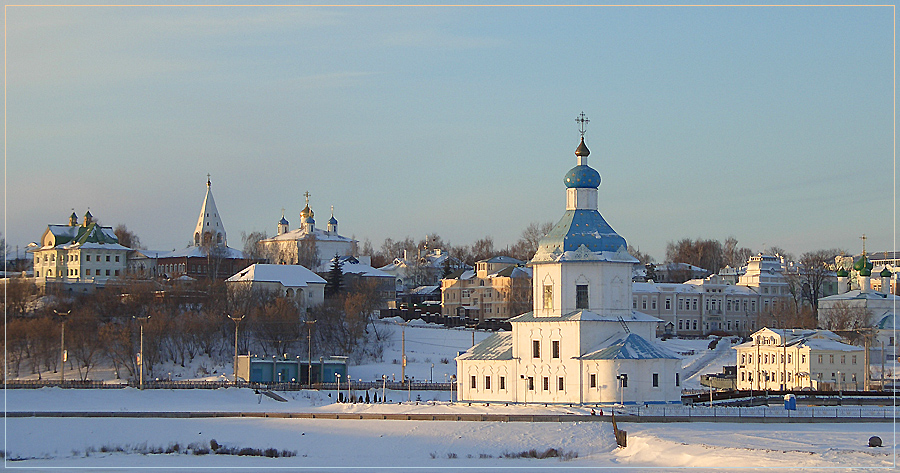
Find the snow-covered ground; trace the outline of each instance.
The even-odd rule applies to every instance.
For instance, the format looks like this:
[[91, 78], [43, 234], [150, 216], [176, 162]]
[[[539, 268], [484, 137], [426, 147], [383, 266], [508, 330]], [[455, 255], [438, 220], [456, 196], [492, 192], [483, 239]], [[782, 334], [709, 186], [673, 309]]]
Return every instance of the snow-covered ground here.
[[[750, 469], [755, 468], [859, 468], [870, 470], [894, 467], [896, 444], [893, 424], [745, 424], [711, 423], [620, 424], [628, 433], [628, 448], [616, 448], [611, 425], [605, 422], [529, 423], [248, 418], [184, 419], [129, 418], [39, 418], [7, 418], [4, 431], [5, 466], [54, 470], [58, 468], [113, 468], [123, 470], [151, 467], [174, 471], [190, 468], [258, 469], [275, 467], [323, 469], [329, 468], [402, 467], [412, 470], [435, 468], [485, 470], [500, 468], [528, 468], [572, 470], [587, 468], [652, 468], [663, 471], [684, 468]], [[46, 388], [35, 390], [6, 390], [5, 411], [66, 411], [163, 412], [180, 411], [317, 412], [586, 414], [589, 408], [554, 406], [461, 405], [448, 403], [450, 392], [387, 391], [388, 405], [335, 404], [333, 391], [305, 391], [281, 393], [289, 402], [278, 402], [247, 389], [187, 390], [72, 390]], [[473, 331], [412, 325], [406, 328], [407, 375], [424, 380], [434, 379], [442, 382], [455, 372], [454, 355], [472, 345]], [[720, 372], [723, 365], [735, 362], [728, 339], [722, 339], [714, 352], [707, 349], [709, 340], [670, 340], [661, 343], [684, 356], [686, 388], [698, 388], [700, 374]], [[400, 325], [379, 325], [394, 332], [382, 360], [349, 367], [352, 379], [380, 380], [382, 375], [400, 378]], [[287, 450], [297, 456], [279, 458], [183, 453], [188, 448], [208, 447], [212, 440], [226, 447]], [[196, 361], [185, 368], [171, 366], [177, 379], [221, 379], [231, 368]], [[531, 449], [542, 452], [553, 447], [570, 459], [506, 458]], [[881, 436], [886, 448], [867, 448], [871, 435]], [[174, 448], [176, 443], [182, 453], [155, 454], [145, 452]], [[474, 332], [476, 343], [490, 334]], [[208, 376], [195, 376], [201, 363]]]

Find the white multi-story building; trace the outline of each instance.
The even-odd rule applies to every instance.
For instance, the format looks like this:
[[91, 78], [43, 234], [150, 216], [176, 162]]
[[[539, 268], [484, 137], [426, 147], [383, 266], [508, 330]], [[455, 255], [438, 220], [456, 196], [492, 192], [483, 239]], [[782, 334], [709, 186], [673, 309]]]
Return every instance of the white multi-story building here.
[[680, 402], [680, 358], [662, 346], [654, 337], [659, 319], [630, 308], [632, 267], [637, 260], [626, 251], [627, 243], [606, 222], [597, 210], [597, 189], [600, 183], [599, 173], [587, 165], [588, 150], [583, 138], [576, 151], [578, 165], [566, 174], [567, 202], [565, 215], [540, 242], [538, 251], [529, 263], [533, 270], [532, 286], [533, 310], [509, 320], [513, 330], [492, 335], [456, 358], [460, 401], [473, 401], [561, 403], [657, 403]]
[[763, 328], [752, 335], [752, 341], [732, 347], [737, 353], [737, 390], [799, 390], [803, 389], [822, 390], [862, 390], [864, 386], [866, 363], [865, 354], [862, 348], [843, 343], [838, 335], [826, 330], [794, 329], [777, 329]]
[[299, 309], [304, 310], [324, 303], [324, 296], [325, 280], [305, 267], [298, 265], [253, 264], [225, 280], [229, 292], [234, 293], [242, 290], [266, 292], [293, 300]]
[[70, 216], [68, 225], [49, 225], [42, 235], [39, 245], [29, 250], [34, 256], [34, 276], [36, 284], [40, 287], [58, 287], [68, 291], [91, 292], [95, 286], [104, 286], [110, 279], [124, 276], [127, 265], [127, 256], [130, 249], [120, 244], [112, 228], [98, 225], [89, 211], [85, 214], [83, 223], [79, 224], [75, 212]]

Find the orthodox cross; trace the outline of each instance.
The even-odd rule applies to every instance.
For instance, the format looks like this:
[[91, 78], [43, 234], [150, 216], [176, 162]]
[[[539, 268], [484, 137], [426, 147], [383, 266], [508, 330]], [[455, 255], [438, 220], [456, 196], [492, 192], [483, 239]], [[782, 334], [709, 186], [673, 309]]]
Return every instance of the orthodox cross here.
[[863, 252], [862, 250], [863, 255], [866, 255], [866, 249], [865, 245], [866, 245], [867, 236], [864, 234], [859, 238], [862, 240], [863, 244], [862, 249], [863, 247]]
[[334, 214], [334, 207], [335, 206], [331, 205], [331, 215], [333, 218]]
[[311, 194], [307, 191], [303, 194], [305, 196], [306, 200], [306, 204], [308, 207], [309, 202], [309, 198]]
[[583, 137], [586, 131], [585, 129], [585, 125], [590, 122], [590, 121], [584, 113], [583, 110], [577, 118], [576, 119], [576, 123], [577, 121], [580, 125], [580, 132], [582, 137]]
[[208, 181], [207, 183], [209, 187], [211, 184], [210, 177], [211, 177], [209, 173], [207, 175]]
[[284, 216], [285, 208], [283, 207], [281, 208], [282, 214], [282, 218], [284, 218]]

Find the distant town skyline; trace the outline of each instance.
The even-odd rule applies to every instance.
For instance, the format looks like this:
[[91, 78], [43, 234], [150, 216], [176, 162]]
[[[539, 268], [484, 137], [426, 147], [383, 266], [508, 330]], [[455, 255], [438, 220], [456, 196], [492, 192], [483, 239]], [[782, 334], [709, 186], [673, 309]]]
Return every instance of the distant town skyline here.
[[241, 232], [263, 231], [272, 236], [282, 211], [295, 229], [308, 190], [318, 226], [324, 227], [333, 204], [341, 235], [370, 240], [376, 250], [385, 238], [418, 240], [434, 233], [456, 246], [490, 235], [499, 249], [515, 242], [528, 223], [556, 221], [565, 205], [562, 177], [575, 163], [580, 111], [590, 118], [585, 137], [591, 152], [589, 164], [600, 172], [599, 211], [628, 243], [662, 262], [667, 242], [685, 238], [736, 239], [754, 251], [777, 245], [794, 254], [836, 246], [858, 254], [865, 233], [869, 252], [895, 248], [894, 10], [892, 6], [573, 7], [455, 6], [431, 7], [194, 6], [96, 7], [60, 6], [6, 6], [6, 205], [4, 237], [13, 248], [38, 239], [48, 223], [65, 223], [73, 208], [80, 218], [89, 209], [105, 225], [125, 224], [150, 249], [171, 250], [189, 245], [209, 175], [230, 246], [241, 249]]

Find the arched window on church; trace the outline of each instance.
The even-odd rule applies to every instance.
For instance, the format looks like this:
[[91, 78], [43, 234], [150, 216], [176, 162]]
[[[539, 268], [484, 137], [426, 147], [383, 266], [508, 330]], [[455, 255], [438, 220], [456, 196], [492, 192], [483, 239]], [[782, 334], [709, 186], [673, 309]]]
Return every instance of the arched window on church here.
[[288, 288], [286, 291], [286, 297], [293, 297], [294, 293], [294, 291], [292, 288]]
[[221, 244], [222, 242], [222, 235], [221, 233], [217, 233], [217, 238], [216, 236], [217, 244]]
[[198, 231], [194, 236], [194, 241], [195, 245], [199, 245], [200, 243], [200, 234]]

